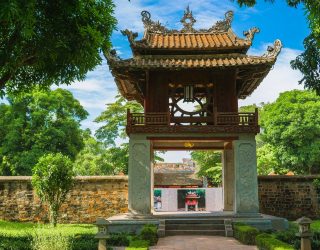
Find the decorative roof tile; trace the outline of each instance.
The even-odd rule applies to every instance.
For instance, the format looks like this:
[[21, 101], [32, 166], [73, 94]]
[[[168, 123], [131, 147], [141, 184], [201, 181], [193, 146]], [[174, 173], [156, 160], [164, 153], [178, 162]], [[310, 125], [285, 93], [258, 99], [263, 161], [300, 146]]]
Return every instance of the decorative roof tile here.
[[170, 68], [174, 70], [178, 68], [205, 68], [226, 67], [239, 66], [258, 65], [262, 64], [271, 65], [276, 61], [274, 57], [249, 56], [240, 54], [229, 55], [231, 54], [225, 54], [227, 55], [207, 56], [179, 56], [143, 56], [135, 57], [130, 59], [122, 60], [114, 60], [110, 58], [108, 59], [111, 68], [129, 68], [132, 70], [137, 69], [141, 69]]
[[206, 50], [224, 48], [228, 48], [245, 47], [249, 48], [251, 44], [250, 40], [241, 39], [237, 39], [228, 32], [224, 33], [200, 33], [190, 34], [186, 33], [166, 34], [149, 33], [143, 41], [137, 42], [133, 45], [136, 48], [163, 49], [189, 49]]
[[225, 19], [218, 22], [208, 29], [201, 29], [197, 30], [193, 28], [193, 24], [197, 21], [193, 17], [192, 13], [188, 7], [184, 13], [184, 17], [180, 20], [184, 27], [180, 30], [171, 30], [165, 27], [159, 22], [152, 21], [150, 13], [144, 10], [141, 14], [145, 29], [143, 40], [136, 41], [138, 34], [127, 30], [122, 31], [122, 34], [127, 36], [133, 50], [137, 54], [143, 53], [144, 54], [149, 54], [146, 51], [160, 50], [167, 49], [168, 51], [173, 50], [187, 51], [194, 50], [212, 51], [217, 50], [221, 51], [221, 49], [228, 50], [232, 49], [242, 53], [244, 53], [248, 50], [252, 43], [255, 33], [259, 32], [259, 28], [253, 28], [248, 31], [244, 32], [245, 38], [240, 38], [235, 35], [231, 28], [231, 23], [233, 19], [233, 11], [228, 11], [225, 15]]

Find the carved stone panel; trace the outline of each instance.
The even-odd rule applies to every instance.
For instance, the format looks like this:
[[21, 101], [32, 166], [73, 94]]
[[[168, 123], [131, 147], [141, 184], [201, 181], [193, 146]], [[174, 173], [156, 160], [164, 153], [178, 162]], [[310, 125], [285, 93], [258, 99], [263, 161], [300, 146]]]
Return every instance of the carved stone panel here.
[[225, 149], [223, 152], [223, 181], [224, 201], [224, 211], [233, 211], [234, 197], [234, 158], [233, 149]]
[[151, 163], [150, 142], [147, 140], [134, 140], [130, 139], [129, 160], [129, 210], [134, 213], [143, 214], [149, 214], [151, 211]]
[[242, 140], [234, 141], [234, 151], [235, 173], [235, 212], [240, 213], [259, 213], [258, 193], [257, 174], [256, 149], [256, 145], [254, 139], [252, 141], [248, 141]]

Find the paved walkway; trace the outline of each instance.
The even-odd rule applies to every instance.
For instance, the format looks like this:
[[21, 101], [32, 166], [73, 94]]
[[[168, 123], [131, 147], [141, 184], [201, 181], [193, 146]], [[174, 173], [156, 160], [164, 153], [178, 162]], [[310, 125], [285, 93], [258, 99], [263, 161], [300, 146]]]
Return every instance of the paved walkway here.
[[150, 247], [150, 250], [257, 250], [257, 246], [251, 246], [243, 245], [233, 238], [229, 237], [213, 236], [169, 236], [162, 238], [160, 238], [156, 246]]

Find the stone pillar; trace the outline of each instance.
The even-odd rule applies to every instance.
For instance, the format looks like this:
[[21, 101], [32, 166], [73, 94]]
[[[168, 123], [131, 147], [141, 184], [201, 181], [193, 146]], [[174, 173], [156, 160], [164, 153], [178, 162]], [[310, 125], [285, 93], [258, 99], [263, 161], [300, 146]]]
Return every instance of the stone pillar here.
[[138, 139], [131, 137], [129, 141], [129, 161], [128, 178], [129, 176], [128, 185], [128, 199], [129, 211], [136, 214], [151, 214], [151, 187], [152, 183], [151, 162], [151, 154], [150, 141], [144, 138]]
[[224, 204], [224, 211], [233, 211], [234, 205], [234, 155], [232, 145], [232, 143], [227, 143], [223, 152], [222, 158], [223, 172], [223, 192], [224, 198], [223, 196]]
[[256, 146], [254, 135], [247, 138], [234, 141], [233, 143], [234, 155], [235, 181], [235, 188], [234, 211], [238, 214], [257, 215], [259, 211], [258, 191], [257, 172]]

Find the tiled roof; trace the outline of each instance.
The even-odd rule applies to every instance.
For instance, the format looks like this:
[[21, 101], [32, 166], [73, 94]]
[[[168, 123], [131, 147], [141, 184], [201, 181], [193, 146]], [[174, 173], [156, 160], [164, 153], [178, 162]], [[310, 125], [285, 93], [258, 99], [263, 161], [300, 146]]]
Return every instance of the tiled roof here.
[[128, 67], [132, 69], [137, 68], [145, 69], [160, 68], [172, 69], [173, 70], [179, 68], [216, 68], [238, 66], [261, 65], [271, 66], [275, 62], [276, 58], [272, 57], [260, 56], [249, 56], [241, 54], [232, 54], [220, 55], [222, 54], [215, 56], [212, 55], [208, 56], [197, 56], [199, 55], [193, 56], [140, 56], [125, 60], [119, 60], [109, 59], [109, 63], [112, 68], [117, 68]]
[[184, 173], [154, 173], [154, 185], [157, 186], [202, 186], [202, 180], [197, 177], [194, 173], [190, 173], [186, 172]]
[[165, 49], [177, 49], [181, 50], [186, 49], [205, 50], [220, 49], [226, 49], [239, 48], [245, 47], [247, 50], [251, 44], [251, 40], [242, 39], [238, 38], [234, 35], [232, 31], [220, 33], [175, 33], [163, 34], [147, 32], [145, 38], [139, 41], [132, 43], [133, 48]]

